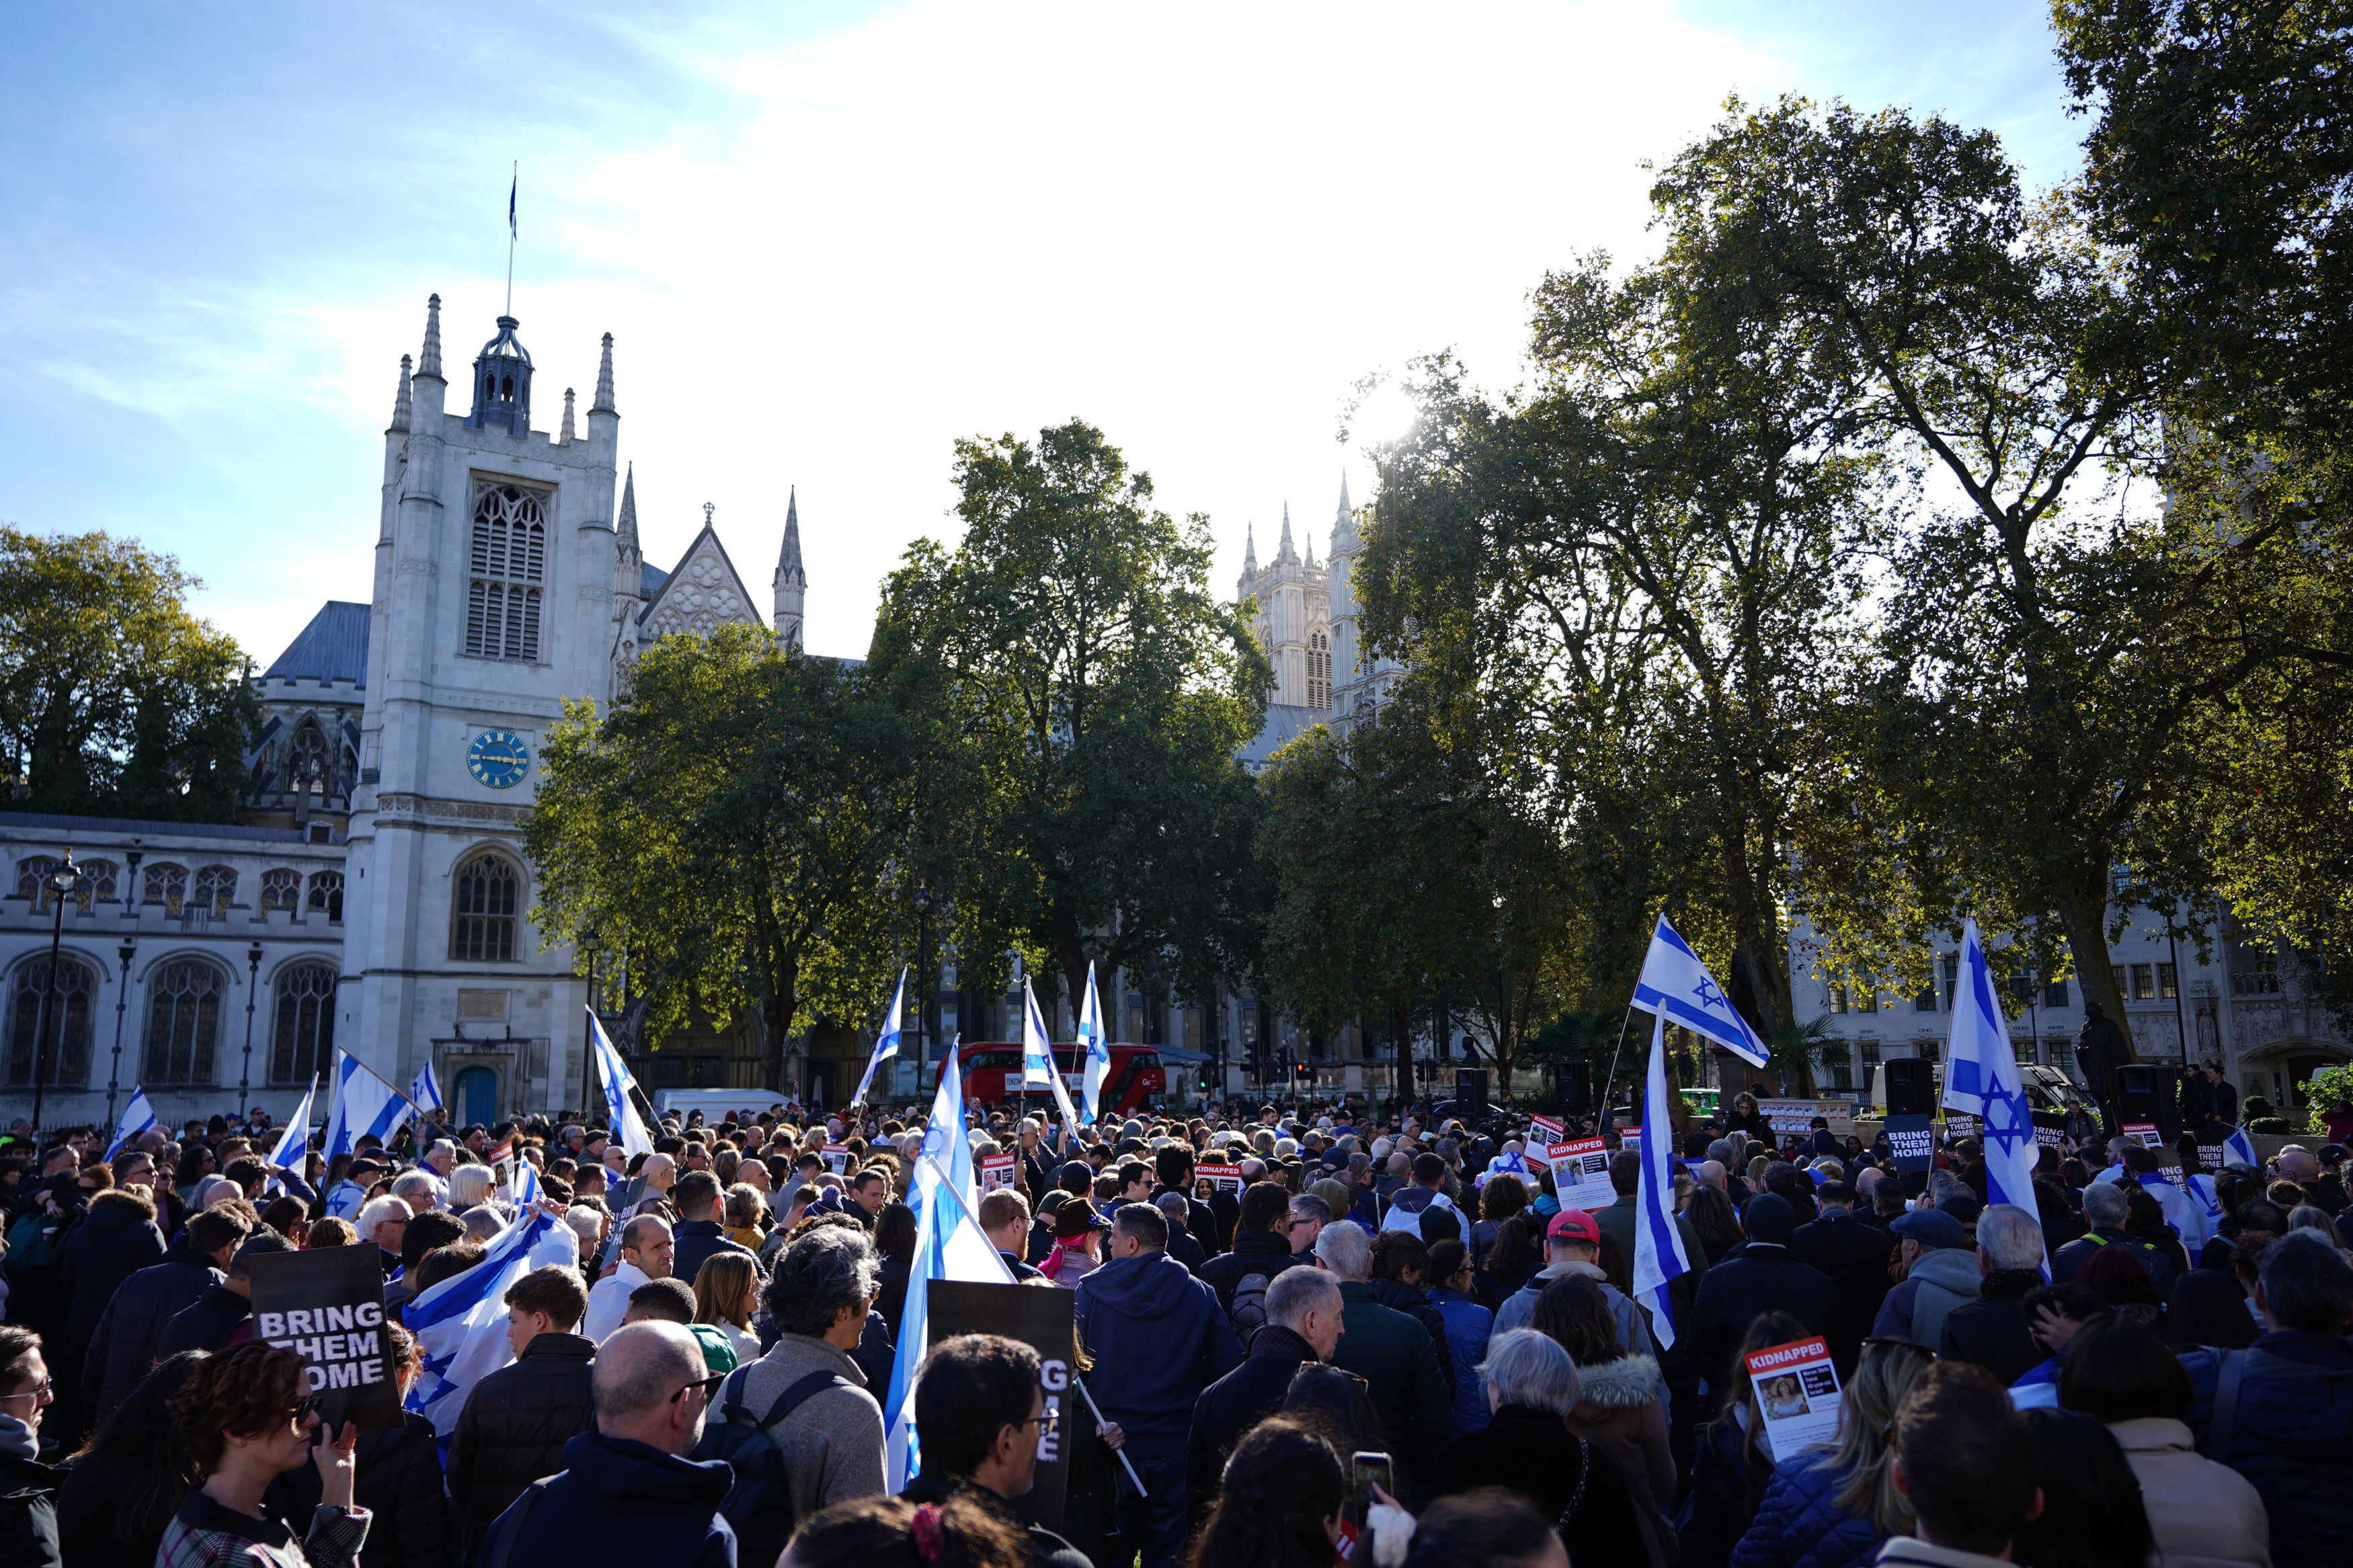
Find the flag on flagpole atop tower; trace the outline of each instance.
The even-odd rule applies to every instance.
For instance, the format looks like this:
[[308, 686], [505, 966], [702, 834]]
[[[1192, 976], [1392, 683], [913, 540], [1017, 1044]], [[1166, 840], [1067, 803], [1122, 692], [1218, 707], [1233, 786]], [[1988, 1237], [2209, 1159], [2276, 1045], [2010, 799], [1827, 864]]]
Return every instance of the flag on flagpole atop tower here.
[[1090, 960], [1083, 1006], [1078, 1026], [1078, 1042], [1083, 1052], [1081, 1110], [1081, 1125], [1092, 1125], [1100, 1117], [1102, 1092], [1108, 1077], [1111, 1061], [1106, 1030], [1103, 1025], [1093, 961]]
[[1662, 915], [1659, 918], [1632, 1000], [1635, 1008], [1653, 1012], [1734, 1053], [1755, 1068], [1767, 1066], [1769, 1052], [1765, 1042], [1738, 1013], [1699, 957]]
[[885, 1020], [880, 1032], [868, 1065], [850, 1103], [856, 1105], [864, 1103], [881, 1064], [887, 1058], [895, 1057], [899, 1050], [902, 1033], [902, 1008], [908, 971], [903, 967]]

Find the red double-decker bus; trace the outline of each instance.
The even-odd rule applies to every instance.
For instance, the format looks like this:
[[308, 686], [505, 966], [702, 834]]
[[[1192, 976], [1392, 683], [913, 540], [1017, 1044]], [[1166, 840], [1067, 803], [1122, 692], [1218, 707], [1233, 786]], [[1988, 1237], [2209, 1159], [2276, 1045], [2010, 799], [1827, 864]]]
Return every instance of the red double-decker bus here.
[[[958, 1048], [965, 1102], [997, 1107], [1018, 1102], [1021, 1097], [1022, 1047], [1017, 1042], [967, 1042]], [[1115, 1043], [1110, 1046], [1111, 1064], [1103, 1096], [1103, 1115], [1128, 1116], [1166, 1090], [1166, 1077], [1155, 1047]], [[1054, 1045], [1051, 1053], [1074, 1106], [1081, 1102], [1083, 1055], [1077, 1046]], [[1028, 1091], [1032, 1105], [1053, 1103], [1050, 1090], [1041, 1085]]]

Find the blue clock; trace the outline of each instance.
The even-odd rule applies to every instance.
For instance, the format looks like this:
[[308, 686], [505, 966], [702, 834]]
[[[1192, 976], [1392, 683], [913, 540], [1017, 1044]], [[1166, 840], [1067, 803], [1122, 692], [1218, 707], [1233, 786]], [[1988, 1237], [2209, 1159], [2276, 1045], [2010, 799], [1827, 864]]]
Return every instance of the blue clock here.
[[503, 789], [512, 787], [522, 781], [530, 766], [531, 755], [521, 738], [510, 731], [491, 730], [475, 736], [470, 746], [468, 755], [469, 771], [477, 782], [491, 788]]

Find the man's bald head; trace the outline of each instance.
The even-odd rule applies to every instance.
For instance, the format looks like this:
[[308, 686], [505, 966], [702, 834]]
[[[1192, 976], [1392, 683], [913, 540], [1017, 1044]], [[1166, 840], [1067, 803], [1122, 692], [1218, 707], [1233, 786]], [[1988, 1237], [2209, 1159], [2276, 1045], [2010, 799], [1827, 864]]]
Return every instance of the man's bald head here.
[[642, 1441], [670, 1453], [684, 1453], [693, 1447], [702, 1427], [702, 1401], [685, 1388], [707, 1376], [700, 1342], [684, 1326], [664, 1321], [646, 1321], [623, 1326], [599, 1343], [592, 1366], [592, 1388], [599, 1431], [606, 1436]]
[[1721, 1190], [1726, 1190], [1726, 1173], [1725, 1165], [1716, 1160], [1711, 1159], [1703, 1162], [1694, 1168], [1695, 1178], [1702, 1184]]
[[2309, 1151], [2299, 1145], [2289, 1145], [2283, 1149], [2276, 1161], [2277, 1170], [2281, 1177], [2302, 1184], [2316, 1180], [2320, 1173], [2317, 1160]]

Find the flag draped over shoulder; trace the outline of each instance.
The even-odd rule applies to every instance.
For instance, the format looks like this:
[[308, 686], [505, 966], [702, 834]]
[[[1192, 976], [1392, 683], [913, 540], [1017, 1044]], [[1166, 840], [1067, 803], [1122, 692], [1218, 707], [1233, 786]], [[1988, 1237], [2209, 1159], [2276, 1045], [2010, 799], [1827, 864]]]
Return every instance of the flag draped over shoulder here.
[[338, 1050], [333, 1078], [334, 1095], [322, 1145], [322, 1155], [331, 1163], [337, 1155], [354, 1152], [360, 1137], [368, 1134], [386, 1142], [407, 1120], [414, 1108], [391, 1084], [348, 1054]]
[[1671, 1130], [1664, 1041], [1665, 1013], [1656, 1013], [1642, 1103], [1635, 1245], [1632, 1277], [1634, 1298], [1650, 1309], [1653, 1336], [1662, 1349], [1672, 1347], [1676, 1337], [1669, 1290], [1672, 1282], [1692, 1268], [1675, 1220]]
[[557, 1264], [577, 1267], [579, 1257], [576, 1232], [547, 1213], [528, 1210], [491, 1239], [485, 1258], [473, 1267], [423, 1291], [404, 1310], [402, 1321], [417, 1341], [423, 1369], [406, 1398], [406, 1408], [431, 1418], [446, 1459], [448, 1442], [470, 1389], [483, 1377], [514, 1360], [506, 1332], [505, 1292], [533, 1268]]
[[160, 1122], [141, 1085], [135, 1084], [118, 1126], [114, 1138], [103, 1157], [110, 1164], [126, 1145], [150, 1130], [159, 1126]]
[[897, 1056], [901, 1043], [902, 1010], [908, 971], [903, 969], [867, 1067], [850, 1103], [856, 1105], [863, 1103], [883, 1060]]
[[1050, 1033], [1045, 1026], [1029, 979], [1024, 976], [1023, 1089], [1050, 1088], [1067, 1129], [1080, 1124], [1062, 1077], [1053, 1060]]
[[1085, 996], [1078, 1028], [1078, 1040], [1083, 1051], [1081, 1111], [1081, 1125], [1092, 1125], [1100, 1117], [1102, 1091], [1109, 1072], [1111, 1059], [1106, 1031], [1103, 1026], [1093, 961], [1090, 960]]
[[1959, 968], [1952, 1008], [1943, 1106], [1981, 1118], [1988, 1203], [2012, 1205], [2037, 1217], [2040, 1213], [2032, 1184], [2040, 1150], [2016, 1058], [1976, 921], [1965, 922]]
[[1767, 1046], [1732, 1005], [1705, 965], [1662, 914], [1658, 921], [1632, 1000], [1635, 1008], [1653, 1012], [1734, 1053], [1755, 1068], [1767, 1065]]
[[587, 1013], [595, 1063], [608, 1105], [611, 1121], [610, 1133], [628, 1155], [653, 1152], [653, 1141], [645, 1121], [637, 1110], [629, 1091], [637, 1086], [617, 1050], [592, 1008]]
[[[910, 1270], [891, 1376], [884, 1400], [886, 1487], [897, 1493], [921, 1470], [920, 1447], [914, 1419], [916, 1375], [928, 1347], [928, 1283], [934, 1279], [1012, 1284], [1010, 1270], [981, 1228], [967, 1187], [964, 1190], [931, 1158], [932, 1136], [928, 1128], [923, 1152], [918, 1159], [912, 1186], [922, 1194], [915, 1255]], [[969, 1152], [959, 1118], [952, 1142]]]

